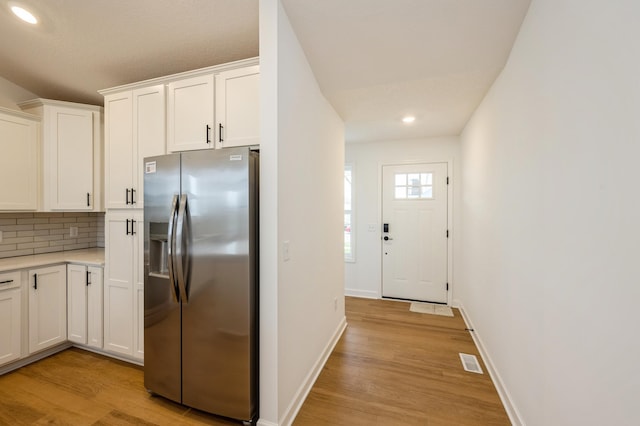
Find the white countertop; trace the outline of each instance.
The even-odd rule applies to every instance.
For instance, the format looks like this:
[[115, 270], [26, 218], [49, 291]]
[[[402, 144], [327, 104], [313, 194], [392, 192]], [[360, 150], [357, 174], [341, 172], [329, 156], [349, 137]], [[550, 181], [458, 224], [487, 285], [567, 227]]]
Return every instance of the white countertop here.
[[63, 263], [67, 263], [82, 264], [92, 266], [104, 267], [104, 248], [93, 248], [89, 249], [84, 249], [44, 254], [14, 257], [4, 259], [0, 259], [0, 272], [30, 268]]

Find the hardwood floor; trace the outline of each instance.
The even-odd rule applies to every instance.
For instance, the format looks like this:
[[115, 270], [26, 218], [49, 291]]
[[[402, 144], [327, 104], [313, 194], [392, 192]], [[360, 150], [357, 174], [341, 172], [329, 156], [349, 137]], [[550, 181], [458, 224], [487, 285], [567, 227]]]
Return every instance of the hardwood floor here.
[[453, 309], [455, 318], [409, 312], [409, 303], [391, 301], [360, 299], [346, 297], [347, 329], [333, 352], [294, 422], [294, 426], [320, 425], [510, 425], [510, 422], [484, 365], [484, 375], [463, 371], [458, 353], [479, 354], [457, 309]]
[[[318, 425], [509, 425], [509, 421], [485, 368], [483, 376], [462, 370], [458, 352], [478, 354], [458, 311], [454, 309], [454, 318], [408, 312], [409, 304], [401, 302], [346, 298], [348, 327], [295, 420], [295, 426]], [[143, 385], [143, 372], [140, 367], [74, 348], [0, 377], [0, 425], [238, 425], [233, 422], [181, 406], [162, 398], [149, 396]]]
[[75, 348], [72, 348], [0, 377], [0, 425], [101, 425], [239, 425], [233, 422], [181, 406], [162, 398], [149, 396], [143, 385], [143, 371], [140, 367]]

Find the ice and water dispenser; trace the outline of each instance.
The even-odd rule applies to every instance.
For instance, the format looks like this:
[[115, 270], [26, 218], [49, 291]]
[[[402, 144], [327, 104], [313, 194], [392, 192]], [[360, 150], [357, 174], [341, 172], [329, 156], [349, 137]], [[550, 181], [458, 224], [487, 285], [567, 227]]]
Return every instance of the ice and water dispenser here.
[[168, 223], [156, 222], [149, 222], [149, 275], [164, 278], [168, 278], [169, 273], [168, 266], [168, 255], [169, 251], [168, 242]]

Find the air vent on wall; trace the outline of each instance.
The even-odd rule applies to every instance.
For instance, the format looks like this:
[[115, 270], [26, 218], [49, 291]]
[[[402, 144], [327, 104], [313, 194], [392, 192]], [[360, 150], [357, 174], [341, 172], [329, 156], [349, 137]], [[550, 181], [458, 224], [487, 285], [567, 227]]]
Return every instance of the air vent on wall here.
[[481, 374], [483, 374], [483, 372], [478, 361], [477, 356], [469, 354], [459, 353], [460, 358], [462, 362], [463, 367], [465, 371]]

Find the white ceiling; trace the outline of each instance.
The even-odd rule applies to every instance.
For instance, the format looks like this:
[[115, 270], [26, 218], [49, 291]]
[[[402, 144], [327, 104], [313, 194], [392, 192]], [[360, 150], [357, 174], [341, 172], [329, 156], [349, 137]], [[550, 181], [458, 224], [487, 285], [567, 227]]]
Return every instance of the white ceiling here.
[[[103, 104], [103, 98], [97, 90], [240, 59], [258, 56], [258, 0], [0, 0], [0, 76], [42, 97], [95, 104]], [[16, 19], [8, 6], [16, 3], [27, 6], [42, 22], [32, 27]]]
[[[345, 122], [348, 142], [458, 135], [504, 65], [530, 0], [281, 0], [323, 91]], [[42, 97], [96, 104], [103, 102], [96, 90], [258, 55], [258, 0], [0, 0], [0, 76]], [[32, 9], [43, 22], [33, 28], [16, 20], [9, 10], [8, 3], [20, 3]], [[404, 114], [414, 114], [418, 119], [411, 125], [404, 125], [399, 121]]]
[[[504, 65], [531, 0], [281, 0], [325, 95], [346, 123], [346, 135], [349, 142], [458, 135]], [[400, 119], [406, 114], [414, 115], [417, 119], [412, 125], [404, 125]]]

